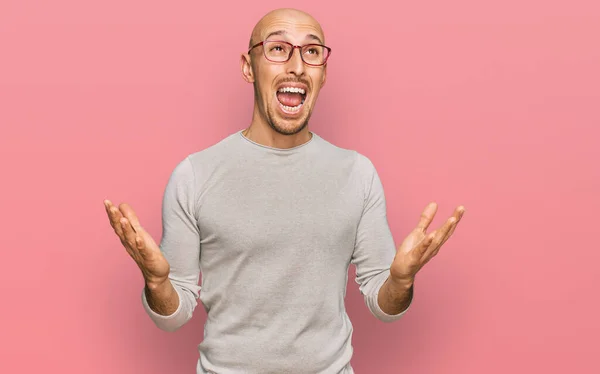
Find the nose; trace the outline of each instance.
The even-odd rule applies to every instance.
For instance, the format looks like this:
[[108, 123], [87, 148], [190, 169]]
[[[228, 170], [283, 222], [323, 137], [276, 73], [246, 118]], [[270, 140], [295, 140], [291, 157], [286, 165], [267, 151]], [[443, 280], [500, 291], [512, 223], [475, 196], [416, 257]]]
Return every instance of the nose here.
[[[296, 75], [303, 75], [305, 67], [304, 63], [301, 57], [302, 50], [300, 46], [295, 46], [292, 51], [292, 55], [290, 59], [287, 64], [287, 69], [288, 73], [292, 73]], [[299, 51], [296, 55], [296, 48]]]

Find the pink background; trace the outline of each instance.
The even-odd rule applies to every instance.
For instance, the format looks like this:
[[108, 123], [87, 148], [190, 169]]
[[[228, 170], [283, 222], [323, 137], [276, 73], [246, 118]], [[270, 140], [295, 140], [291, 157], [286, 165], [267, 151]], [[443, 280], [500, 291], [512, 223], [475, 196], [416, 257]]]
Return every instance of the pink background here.
[[[398, 244], [413, 227], [427, 202], [438, 201], [440, 209], [432, 226], [439, 226], [458, 204], [468, 209], [454, 236], [418, 276], [411, 311], [401, 320], [388, 326], [371, 317], [351, 277], [346, 306], [355, 327], [353, 365], [357, 373], [600, 373], [599, 243], [600, 131], [600, 8], [597, 1], [436, 1], [410, 2], [306, 2], [295, 4], [320, 19], [333, 52], [328, 77], [311, 122], [311, 129], [335, 144], [370, 156], [381, 175], [388, 200], [389, 223]], [[250, 124], [253, 88], [241, 79], [238, 54], [246, 48], [252, 26], [269, 9], [294, 4], [275, 1], [219, 2], [181, 1], [4, 1], [0, 2], [0, 135], [2, 256], [0, 276], [0, 373], [194, 373], [205, 314], [199, 307], [192, 321], [173, 335], [157, 329], [141, 309], [142, 278], [109, 226], [102, 204], [104, 198], [131, 204], [156, 240], [161, 236], [160, 207], [165, 182], [179, 160]]]

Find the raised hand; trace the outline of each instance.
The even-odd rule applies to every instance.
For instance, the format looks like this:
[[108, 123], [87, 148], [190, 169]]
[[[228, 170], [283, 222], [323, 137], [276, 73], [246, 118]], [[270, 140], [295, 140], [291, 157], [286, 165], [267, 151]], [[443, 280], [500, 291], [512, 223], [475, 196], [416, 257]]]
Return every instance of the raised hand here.
[[140, 269], [147, 285], [151, 288], [155, 286], [159, 286], [167, 280], [170, 271], [170, 267], [155, 241], [142, 227], [136, 215], [131, 207], [125, 203], [120, 204], [118, 208], [113, 205], [109, 200], [105, 200], [104, 203], [111, 225], [128, 253], [134, 260]]
[[419, 270], [436, 255], [441, 247], [450, 237], [453, 233], [458, 223], [461, 219], [465, 211], [464, 206], [459, 206], [451, 217], [439, 228], [427, 235], [426, 231], [433, 219], [437, 210], [437, 203], [430, 203], [422, 213], [417, 227], [407, 236], [398, 248], [394, 259], [390, 268], [390, 274], [393, 279], [400, 280], [407, 280], [412, 281]]

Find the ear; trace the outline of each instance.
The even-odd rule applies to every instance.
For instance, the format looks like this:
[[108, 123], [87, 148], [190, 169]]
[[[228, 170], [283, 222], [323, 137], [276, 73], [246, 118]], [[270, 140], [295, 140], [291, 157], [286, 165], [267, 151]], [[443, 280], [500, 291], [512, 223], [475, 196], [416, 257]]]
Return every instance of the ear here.
[[243, 78], [246, 82], [250, 83], [254, 83], [254, 76], [252, 68], [250, 61], [250, 57], [248, 53], [243, 53], [240, 58], [241, 70]]
[[324, 86], [326, 82], [327, 70], [327, 65], [326, 63], [323, 67], [323, 74], [321, 86], [322, 87]]

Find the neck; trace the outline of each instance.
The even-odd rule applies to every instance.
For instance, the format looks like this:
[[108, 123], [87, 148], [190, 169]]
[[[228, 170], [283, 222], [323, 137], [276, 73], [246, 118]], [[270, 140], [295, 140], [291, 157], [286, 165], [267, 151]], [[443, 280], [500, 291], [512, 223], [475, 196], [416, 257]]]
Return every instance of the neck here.
[[303, 144], [307, 142], [313, 137], [307, 125], [298, 133], [291, 135], [281, 134], [269, 126], [265, 119], [263, 119], [256, 107], [255, 108], [252, 121], [249, 127], [245, 129], [242, 133], [245, 137], [259, 144], [269, 147], [283, 149], [292, 148]]

